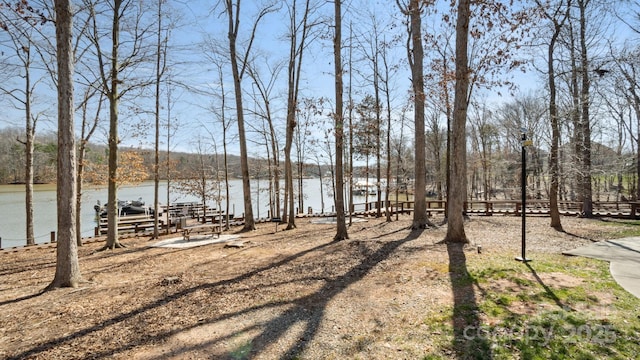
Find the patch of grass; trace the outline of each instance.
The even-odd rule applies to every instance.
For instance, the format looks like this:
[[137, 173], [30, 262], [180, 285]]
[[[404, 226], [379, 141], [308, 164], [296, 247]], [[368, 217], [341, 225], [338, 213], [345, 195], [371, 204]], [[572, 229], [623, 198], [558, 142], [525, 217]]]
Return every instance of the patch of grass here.
[[607, 232], [612, 238], [621, 237], [625, 237], [640, 236], [640, 220], [628, 220], [624, 219], [624, 220], [605, 221], [601, 222], [606, 226], [612, 228], [612, 230]]
[[[433, 347], [440, 350], [445, 349], [454, 341], [452, 320], [453, 312], [453, 306], [447, 305], [440, 308], [430, 311], [429, 315], [423, 319], [423, 323], [425, 326], [425, 330], [429, 339], [433, 343]], [[436, 353], [430, 355], [432, 360], [442, 358]]]
[[[440, 337], [434, 341], [436, 351], [423, 359], [445, 359], [456, 353], [463, 354], [469, 358], [520, 359], [624, 359], [635, 358], [640, 351], [640, 301], [625, 291], [610, 277], [608, 262], [569, 256], [531, 253], [533, 260], [529, 266], [516, 262], [509, 256], [495, 256], [491, 258], [468, 258], [467, 267], [470, 272], [454, 279], [453, 286], [463, 286], [471, 284], [475, 285], [476, 303], [468, 306], [446, 307], [433, 312], [424, 322], [430, 331]], [[462, 330], [454, 331], [451, 318], [464, 315], [478, 309], [483, 323], [469, 326]], [[566, 284], [556, 280], [556, 274], [565, 274], [568, 280]]]
[[513, 274], [518, 273], [518, 270], [514, 267], [487, 268], [481, 268], [474, 271], [479, 282], [488, 282], [488, 279], [495, 280], [512, 278]]
[[458, 271], [454, 273], [453, 272], [451, 283], [452, 281], [452, 286], [457, 287], [462, 287], [470, 285], [476, 282], [476, 277], [474, 276], [470, 273], [466, 271]]
[[495, 326], [487, 328], [487, 333], [491, 334], [494, 342], [495, 359], [510, 358], [515, 354], [524, 359], [563, 359], [567, 358], [580, 359], [625, 358], [632, 357], [632, 353], [626, 351], [622, 352], [615, 351], [616, 345], [624, 349], [631, 344], [621, 338], [616, 327], [606, 321], [590, 319], [579, 313], [561, 310], [543, 312], [527, 319], [522, 319], [517, 323], [513, 322], [506, 327], [504, 323], [499, 327]]
[[422, 360], [437, 360], [446, 359], [445, 357], [438, 355], [434, 354], [430, 354], [428, 355], [423, 357]]
[[252, 349], [252, 345], [251, 341], [247, 341], [247, 342], [242, 343], [239, 345], [229, 353], [230, 358], [234, 359], [235, 360], [241, 360], [248, 359], [250, 355]]
[[516, 284], [522, 287], [526, 287], [535, 285], [535, 281], [529, 280], [531, 279], [526, 279], [519, 277], [512, 277], [511, 280]]

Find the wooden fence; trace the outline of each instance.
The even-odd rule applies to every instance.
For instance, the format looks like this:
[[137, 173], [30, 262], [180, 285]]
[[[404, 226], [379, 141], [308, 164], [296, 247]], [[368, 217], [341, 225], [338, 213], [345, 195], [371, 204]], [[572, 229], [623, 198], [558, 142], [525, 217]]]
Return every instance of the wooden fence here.
[[[473, 214], [491, 216], [495, 214], [513, 215], [518, 216], [522, 214], [522, 200], [474, 200], [463, 203], [466, 214]], [[639, 219], [640, 201], [632, 202], [594, 201], [592, 212], [594, 216], [612, 217], [619, 218]], [[389, 209], [393, 213], [411, 213], [414, 207], [414, 201], [396, 201], [381, 202], [382, 206], [376, 201], [364, 203], [353, 204], [350, 211], [354, 214], [377, 214], [379, 208], [381, 214], [385, 214], [385, 209]], [[527, 199], [525, 210], [526, 214], [539, 215], [550, 215], [550, 209], [549, 200]], [[583, 203], [575, 201], [558, 201], [558, 208], [561, 215], [570, 216], [582, 215]], [[429, 215], [433, 213], [445, 213], [447, 200], [426, 200], [426, 210]]]

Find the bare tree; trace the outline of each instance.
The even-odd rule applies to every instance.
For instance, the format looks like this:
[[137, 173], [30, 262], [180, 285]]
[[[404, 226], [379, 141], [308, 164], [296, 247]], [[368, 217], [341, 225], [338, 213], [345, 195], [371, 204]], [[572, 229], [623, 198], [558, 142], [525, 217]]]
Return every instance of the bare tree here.
[[247, 64], [247, 60], [254, 40], [259, 23], [267, 14], [275, 10], [275, 5], [268, 6], [260, 10], [253, 25], [248, 44], [240, 64], [238, 62], [237, 40], [240, 27], [240, 13], [241, 15], [240, 0], [225, 0], [224, 4], [228, 19], [228, 28], [229, 50], [232, 71], [234, 84], [239, 140], [241, 167], [243, 187], [244, 209], [244, 222], [243, 231], [250, 231], [255, 230], [255, 220], [253, 214], [247, 149], [247, 145], [242, 94], [242, 81]]
[[[384, 203], [390, 206], [391, 181], [392, 157], [391, 137], [392, 135], [392, 105], [391, 105], [393, 86], [392, 80], [397, 70], [397, 66], [390, 63], [391, 59], [388, 51], [391, 44], [384, 39], [382, 45], [380, 54], [382, 62], [382, 71], [381, 78], [382, 90], [384, 94], [386, 103], [386, 115], [387, 119], [386, 134], [386, 144], [385, 148], [386, 154], [386, 169], [385, 176], [386, 180], [385, 191], [385, 196]], [[391, 222], [391, 211], [386, 211], [386, 221]], [[396, 187], [400, 184], [396, 183]]]
[[334, 55], [335, 79], [335, 111], [334, 115], [335, 143], [335, 183], [336, 189], [335, 193], [336, 217], [336, 234], [333, 241], [341, 241], [349, 238], [346, 224], [344, 194], [344, 170], [343, 166], [344, 148], [344, 129], [343, 106], [343, 76], [341, 51], [342, 43], [342, 19], [341, 0], [334, 0], [334, 18], [335, 24], [333, 44]]
[[[151, 27], [142, 26], [144, 10], [131, 0], [116, 0], [103, 11], [98, 11], [98, 2], [93, 3], [89, 0], [85, 0], [92, 17], [92, 26], [90, 40], [95, 50], [95, 54], [98, 64], [97, 69], [100, 82], [99, 86], [109, 102], [108, 169], [108, 184], [107, 217], [108, 221], [107, 240], [104, 249], [113, 249], [123, 247], [118, 238], [117, 219], [118, 206], [117, 201], [118, 145], [120, 141], [119, 132], [119, 104], [124, 95], [133, 90], [141, 88], [153, 83], [152, 78], [135, 79], [135, 73], [133, 69], [148, 60], [151, 49], [148, 45], [150, 38], [149, 32]], [[131, 31], [121, 32], [121, 22], [130, 15], [135, 26], [126, 29]], [[110, 25], [104, 31], [97, 18], [102, 15], [111, 19]], [[107, 50], [102, 47], [105, 37], [109, 37], [111, 41], [111, 49]], [[121, 43], [121, 36], [125, 36], [126, 41]], [[122, 87], [124, 80], [128, 80], [126, 85]]]
[[[469, 118], [471, 125], [470, 127], [473, 134], [472, 141], [473, 153], [477, 153], [478, 161], [472, 161], [473, 174], [476, 174], [476, 170], [479, 170], [480, 175], [471, 177], [475, 180], [472, 186], [472, 190], [475, 191], [473, 195], [477, 198], [481, 191], [483, 200], [489, 200], [493, 189], [491, 181], [492, 167], [492, 157], [495, 145], [498, 141], [498, 129], [493, 120], [492, 112], [487, 108], [486, 104], [473, 107], [476, 111]], [[476, 185], [479, 181], [481, 185]]]
[[420, 229], [432, 225], [428, 218], [426, 210], [426, 166], [425, 162], [426, 154], [425, 143], [425, 111], [424, 100], [425, 102], [423, 65], [424, 57], [424, 50], [422, 42], [421, 16], [422, 10], [420, 1], [416, 0], [410, 0], [407, 6], [403, 5], [397, 0], [397, 3], [404, 15], [409, 17], [407, 48], [408, 59], [411, 69], [412, 86], [414, 101], [414, 124], [415, 182], [414, 197], [415, 201], [412, 226], [412, 229]]
[[41, 114], [37, 112], [33, 105], [36, 88], [41, 82], [42, 78], [36, 78], [33, 69], [39, 55], [43, 56], [43, 50], [36, 45], [37, 38], [41, 34], [36, 28], [47, 19], [41, 19], [42, 14], [24, 2], [17, 2], [13, 4], [0, 4], [0, 20], [1, 28], [9, 37], [8, 45], [15, 60], [13, 64], [8, 65], [4, 68], [11, 72], [15, 71], [17, 76], [22, 78], [22, 83], [13, 87], [13, 81], [0, 83], [0, 93], [4, 94], [14, 105], [16, 109], [23, 111], [25, 124], [24, 133], [24, 138], [18, 137], [17, 141], [24, 146], [24, 154], [25, 158], [24, 167], [25, 202], [26, 220], [26, 245], [35, 245], [34, 224], [33, 193], [34, 173], [34, 151], [36, 127]]
[[[85, 157], [90, 140], [97, 128], [104, 98], [103, 94], [91, 86], [86, 86], [83, 96], [83, 100], [79, 106], [81, 113], [81, 130], [77, 153], [77, 178], [76, 211], [76, 227], [77, 245], [82, 247], [81, 216], [82, 192], [83, 187], [85, 164]], [[89, 103], [91, 99], [96, 93], [100, 94], [94, 114], [90, 120], [89, 111]]]
[[456, 28], [456, 80], [452, 129], [452, 140], [451, 147], [452, 151], [450, 183], [450, 198], [447, 199], [448, 215], [446, 242], [459, 243], [468, 243], [464, 228], [464, 219], [463, 215], [467, 181], [466, 164], [466, 123], [468, 102], [469, 82], [468, 55], [467, 49], [469, 33], [470, 5], [470, 0], [459, 0], [458, 5]]
[[296, 114], [297, 115], [296, 126], [294, 133], [294, 138], [295, 152], [298, 170], [298, 177], [297, 181], [298, 189], [298, 207], [300, 210], [304, 209], [304, 203], [305, 195], [303, 183], [304, 175], [307, 165], [305, 160], [308, 159], [309, 152], [312, 147], [312, 142], [308, 141], [312, 131], [312, 127], [317, 120], [316, 117], [323, 114], [323, 105], [324, 99], [303, 98], [301, 101], [297, 101], [299, 105]]
[[216, 65], [217, 67], [220, 85], [220, 98], [221, 102], [220, 111], [218, 114], [219, 121], [221, 122], [222, 128], [223, 161], [224, 178], [225, 188], [225, 196], [226, 202], [225, 215], [226, 219], [225, 224], [227, 231], [229, 228], [230, 205], [228, 199], [230, 199], [229, 174], [228, 157], [228, 138], [227, 140], [229, 129], [232, 123], [227, 119], [226, 112], [226, 96], [222, 69], [222, 65], [219, 61]]
[[[310, 17], [317, 7], [311, 0], [304, 0], [302, 9], [298, 11], [298, 1], [294, 0], [288, 5], [289, 19], [288, 37], [290, 41], [287, 71], [288, 75], [287, 92], [287, 113], [285, 151], [285, 189], [288, 195], [288, 204], [287, 229], [292, 229], [296, 227], [295, 220], [295, 213], [293, 205], [294, 192], [293, 181], [293, 169], [291, 157], [291, 153], [294, 133], [297, 125], [296, 120], [296, 112], [298, 109], [299, 86], [301, 74], [304, 52], [310, 40], [311, 30], [317, 23], [311, 20]], [[300, 185], [299, 198], [302, 202], [303, 196]], [[303, 175], [299, 171], [299, 176]]]
[[[220, 142], [223, 148], [222, 155], [223, 159], [222, 170], [224, 174], [224, 199], [230, 199], [230, 182], [229, 184], [230, 173], [228, 157], [228, 145], [234, 142], [236, 138], [229, 135], [233, 123], [232, 119], [228, 116], [227, 94], [224, 69], [229, 63], [228, 54], [225, 55], [228, 51], [219, 43], [214, 38], [209, 38], [204, 45], [208, 50], [206, 54], [207, 61], [213, 65], [217, 74], [213, 95], [213, 99], [207, 110], [213, 113], [220, 125], [219, 129], [221, 137]], [[226, 220], [225, 225], [227, 231], [229, 228], [230, 206], [229, 201], [225, 201], [225, 214]]]
[[[368, 36], [358, 36], [359, 42], [358, 46], [369, 70], [362, 71], [362, 77], [371, 83], [373, 90], [373, 97], [366, 95], [361, 104], [372, 102], [370, 111], [373, 113], [367, 127], [370, 131], [372, 136], [370, 150], [375, 153], [376, 165], [376, 193], [377, 197], [376, 216], [381, 218], [381, 205], [382, 201], [381, 182], [382, 152], [383, 148], [382, 141], [382, 116], [381, 91], [383, 86], [381, 76], [381, 54], [385, 45], [382, 42], [381, 35], [384, 30], [379, 28], [382, 26], [375, 14], [370, 14], [371, 27], [367, 29]], [[369, 175], [367, 172], [367, 182]]]
[[549, 167], [551, 179], [549, 195], [551, 227], [561, 232], [562, 228], [558, 206], [559, 176], [559, 147], [560, 133], [559, 118], [557, 102], [556, 76], [555, 69], [555, 59], [556, 45], [562, 29], [569, 15], [571, 4], [571, 0], [564, 0], [560, 0], [554, 8], [545, 9], [539, 0], [536, 0], [536, 4], [544, 10], [543, 17], [550, 21], [552, 26], [552, 30], [547, 49], [547, 82], [549, 90], [549, 115], [551, 124], [552, 132]]
[[180, 193], [195, 196], [200, 199], [204, 212], [206, 216], [207, 202], [212, 199], [216, 204], [220, 204], [222, 199], [221, 192], [221, 184], [217, 174], [218, 170], [217, 163], [218, 157], [209, 155], [202, 138], [197, 138], [196, 147], [197, 154], [196, 163], [191, 165], [187, 171], [179, 178], [174, 181], [174, 188]]
[[[162, 28], [163, 13], [162, 8], [163, 0], [158, 0], [157, 13], [157, 24], [155, 80], [155, 109], [154, 113], [155, 121], [154, 162], [153, 172], [154, 180], [154, 227], [153, 238], [159, 238], [159, 192], [160, 152], [160, 98], [161, 94], [160, 91], [162, 78], [166, 70], [167, 58], [167, 42], [168, 30]], [[165, 36], [163, 38], [163, 32], [165, 32]], [[169, 205], [167, 203], [167, 211]]]
[[[637, 128], [640, 129], [640, 63], [639, 58], [640, 50], [639, 46], [631, 49], [623, 49], [615, 57], [615, 69], [618, 74], [617, 87], [623, 94], [624, 102], [628, 104], [636, 118], [637, 124]], [[640, 199], [640, 149], [640, 134], [633, 134], [632, 127], [630, 122], [625, 125], [636, 144], [636, 189], [637, 193], [635, 195], [636, 199]], [[620, 106], [611, 106], [614, 108], [620, 108]]]
[[76, 174], [75, 163], [76, 159], [74, 127], [73, 80], [74, 64], [72, 48], [72, 14], [70, 0], [56, 0], [55, 4], [58, 77], [58, 165], [57, 188], [57, 211], [58, 217], [57, 224], [58, 236], [56, 270], [54, 279], [47, 289], [51, 289], [59, 287], [76, 287], [82, 279], [79, 266], [75, 232], [76, 210], [75, 202], [76, 192]]
[[252, 86], [254, 91], [251, 95], [256, 106], [256, 109], [252, 111], [254, 116], [262, 119], [263, 129], [258, 131], [265, 137], [265, 146], [267, 146], [268, 160], [270, 166], [268, 167], [269, 177], [270, 197], [271, 212], [274, 217], [279, 217], [280, 212], [280, 145], [274, 122], [272, 106], [274, 102], [272, 98], [272, 94], [282, 67], [281, 62], [274, 65], [267, 64], [268, 72], [266, 82], [260, 74], [257, 64], [263, 59], [255, 59], [247, 68], [247, 72], [253, 81]]
[[[98, 127], [105, 98], [104, 93], [99, 90], [99, 78], [94, 71], [83, 71], [94, 66], [90, 57], [92, 45], [88, 34], [93, 20], [91, 13], [81, 6], [74, 6], [75, 10], [74, 16], [74, 31], [76, 35], [73, 47], [76, 74], [80, 78], [76, 82], [76, 93], [81, 92], [83, 96], [76, 108], [81, 118], [80, 135], [77, 141], [77, 184], [76, 207], [76, 227], [77, 245], [82, 247], [82, 204], [85, 164], [90, 142]], [[53, 74], [52, 69], [48, 70]]]
[[[446, 154], [444, 147], [447, 143], [446, 139], [447, 133], [447, 129], [440, 124], [442, 107], [441, 104], [434, 104], [431, 111], [427, 114], [426, 133], [426, 142], [431, 154], [433, 161], [435, 187], [435, 191], [439, 200], [443, 200], [443, 185], [445, 177], [446, 167], [443, 167], [442, 160], [443, 154]], [[436, 99], [434, 103], [438, 102]]]
[[587, 16], [586, 12], [591, 0], [576, 0], [579, 11], [579, 27], [580, 61], [581, 89], [580, 93], [581, 113], [580, 125], [582, 138], [582, 144], [579, 156], [581, 160], [582, 167], [581, 172], [581, 190], [583, 201], [583, 206], [582, 210], [583, 216], [588, 217], [593, 216], [593, 205], [591, 175], [591, 146], [590, 89], [591, 85], [590, 74], [590, 60], [588, 52], [587, 25]]

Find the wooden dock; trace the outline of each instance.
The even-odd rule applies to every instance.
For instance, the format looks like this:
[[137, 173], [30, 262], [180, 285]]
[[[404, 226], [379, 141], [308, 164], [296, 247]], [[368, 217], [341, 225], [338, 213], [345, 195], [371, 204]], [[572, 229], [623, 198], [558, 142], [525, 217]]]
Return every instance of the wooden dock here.
[[[180, 217], [167, 216], [171, 211], [164, 213], [159, 223], [159, 229], [178, 231], [186, 225], [179, 219], [186, 218], [191, 223], [208, 224], [216, 224], [223, 229], [227, 228], [227, 214], [221, 212], [214, 209], [204, 209], [197, 205], [191, 205], [187, 208], [180, 209]], [[483, 216], [504, 215], [521, 216], [523, 210], [521, 200], [475, 200], [465, 202], [464, 207], [466, 214]], [[414, 210], [414, 201], [397, 201], [382, 202], [372, 201], [372, 202], [353, 204], [351, 208], [351, 215], [366, 217], [386, 216], [388, 211], [391, 215], [404, 214], [411, 215]], [[640, 219], [640, 202], [613, 202], [593, 201], [593, 216], [632, 219]], [[141, 233], [152, 231], [154, 226], [153, 216], [141, 215], [119, 217], [118, 224], [119, 233]], [[546, 216], [550, 214], [549, 200], [528, 199], [524, 210], [526, 214]], [[582, 216], [582, 203], [573, 201], [558, 201], [559, 214], [566, 216]], [[427, 200], [426, 211], [429, 216], [445, 213], [447, 200]], [[335, 212], [329, 212], [321, 214], [309, 212], [296, 214], [297, 218], [327, 216], [335, 216]], [[107, 224], [106, 219], [100, 219], [99, 225], [96, 229], [96, 236], [103, 235], [107, 233]], [[244, 223], [229, 213], [229, 226], [238, 226]], [[262, 219], [256, 219], [257, 222], [267, 221]]]
[[[464, 202], [465, 214], [490, 216], [498, 214], [506, 215], [521, 216], [523, 210], [521, 200], [475, 200]], [[640, 219], [640, 201], [617, 202], [613, 201], [594, 201], [592, 214], [596, 217], [607, 217], [633, 219]], [[350, 208], [353, 215], [375, 216], [379, 214], [386, 215], [386, 210], [392, 213], [411, 214], [414, 207], [414, 201], [407, 201], [397, 202], [393, 201], [383, 204], [374, 201], [366, 203], [355, 204]], [[550, 215], [550, 209], [549, 200], [527, 199], [524, 210], [526, 214], [535, 215]], [[566, 216], [582, 216], [583, 203], [575, 201], [558, 201], [558, 209], [560, 214]], [[426, 200], [426, 210], [429, 216], [438, 213], [445, 213], [447, 200]]]

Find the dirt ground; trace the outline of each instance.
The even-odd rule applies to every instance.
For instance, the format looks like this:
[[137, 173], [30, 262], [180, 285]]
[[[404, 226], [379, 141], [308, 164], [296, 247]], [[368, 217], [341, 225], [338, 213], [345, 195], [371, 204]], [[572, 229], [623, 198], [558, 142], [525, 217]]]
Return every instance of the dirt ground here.
[[[244, 247], [227, 247], [222, 243], [189, 248], [159, 248], [150, 246], [156, 241], [145, 237], [123, 239], [126, 249], [97, 252], [103, 242], [89, 242], [79, 249], [81, 271], [85, 282], [78, 288], [41, 292], [53, 278], [55, 267], [55, 247], [49, 246], [0, 251], [0, 358], [69, 359], [111, 358], [120, 359], [264, 359], [291, 358], [314, 359], [411, 359], [425, 357], [436, 345], [434, 335], [425, 331], [422, 321], [434, 309], [442, 309], [475, 294], [471, 286], [464, 292], [452, 291], [451, 262], [456, 261], [473, 261], [498, 255], [518, 256], [520, 249], [520, 218], [506, 216], [472, 217], [464, 229], [472, 243], [462, 249], [441, 243], [446, 232], [446, 226], [410, 232], [411, 216], [404, 215], [389, 224], [382, 219], [370, 218], [349, 227], [349, 240], [334, 243], [335, 224], [314, 224], [310, 218], [297, 219], [298, 228], [287, 232], [271, 223], [259, 224], [255, 232], [237, 234]], [[549, 218], [527, 218], [528, 248], [538, 253], [559, 253], [601, 239], [604, 233], [598, 221], [563, 217], [566, 234], [548, 228]], [[552, 274], [548, 280], [572, 281]]]

